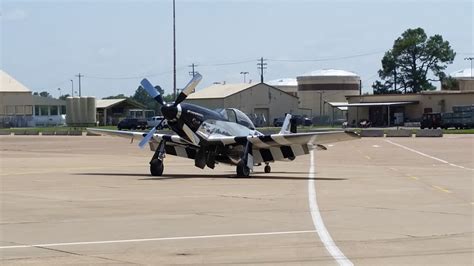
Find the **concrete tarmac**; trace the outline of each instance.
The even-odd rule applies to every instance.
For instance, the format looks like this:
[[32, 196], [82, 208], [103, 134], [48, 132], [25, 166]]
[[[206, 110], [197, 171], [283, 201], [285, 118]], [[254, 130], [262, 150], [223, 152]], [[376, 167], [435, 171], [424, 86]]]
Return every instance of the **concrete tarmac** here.
[[[235, 167], [218, 165], [215, 170], [194, 168], [194, 161], [170, 156], [166, 157], [164, 176], [156, 178], [149, 175], [148, 163], [152, 153], [146, 149], [142, 150], [124, 139], [108, 137], [14, 136], [0, 136], [1, 191], [0, 228], [0, 265], [87, 265], [94, 264], [121, 265], [215, 264], [320, 265], [336, 265], [339, 261], [328, 252], [318, 234], [310, 212], [308, 191], [310, 156], [298, 157], [295, 161], [274, 163], [270, 174], [263, 173], [263, 167], [257, 167], [251, 178], [235, 178]], [[442, 138], [369, 138], [327, 145], [329, 150], [315, 152], [315, 169], [314, 180], [317, 202], [323, 222], [334, 243], [352, 264], [359, 265], [473, 265], [473, 221], [474, 135], [447, 135]]]

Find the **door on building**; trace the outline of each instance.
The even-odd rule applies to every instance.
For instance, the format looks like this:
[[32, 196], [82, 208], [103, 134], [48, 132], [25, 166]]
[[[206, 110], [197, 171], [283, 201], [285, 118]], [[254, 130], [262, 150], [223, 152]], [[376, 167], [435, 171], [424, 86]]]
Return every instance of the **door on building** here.
[[257, 127], [268, 126], [271, 121], [267, 121], [269, 120], [269, 108], [255, 108], [254, 111], [254, 113], [251, 117], [255, 126]]

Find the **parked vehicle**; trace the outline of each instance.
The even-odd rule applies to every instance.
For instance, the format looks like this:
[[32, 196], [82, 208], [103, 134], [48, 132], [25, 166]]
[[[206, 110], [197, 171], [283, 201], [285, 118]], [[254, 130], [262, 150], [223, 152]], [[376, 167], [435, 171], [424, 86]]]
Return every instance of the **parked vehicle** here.
[[146, 129], [147, 127], [147, 121], [143, 119], [131, 118], [127, 118], [120, 121], [117, 126], [118, 130], [127, 129], [131, 130], [140, 129]]
[[[152, 116], [154, 117], [150, 117], [147, 121], [147, 124], [148, 128], [156, 127], [157, 125], [161, 123], [161, 125], [158, 129], [166, 128], [168, 126], [167, 124], [167, 120], [162, 116]], [[163, 123], [160, 122], [164, 119]]]
[[273, 121], [273, 126], [276, 127], [281, 127], [283, 125], [285, 117], [277, 117], [279, 118], [275, 118]]
[[426, 113], [424, 114], [423, 114], [420, 126], [421, 129], [426, 129], [424, 128], [432, 129], [441, 128], [442, 126], [442, 120], [441, 113]]

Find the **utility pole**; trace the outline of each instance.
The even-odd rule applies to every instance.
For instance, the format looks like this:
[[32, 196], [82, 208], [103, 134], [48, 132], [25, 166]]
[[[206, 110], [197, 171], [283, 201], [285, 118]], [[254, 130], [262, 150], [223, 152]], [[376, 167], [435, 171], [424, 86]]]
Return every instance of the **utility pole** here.
[[463, 59], [465, 60], [469, 60], [470, 62], [470, 77], [473, 78], [473, 63], [474, 57], [467, 57]]
[[177, 96], [176, 85], [176, 32], [175, 13], [175, 0], [173, 0], [173, 42], [173, 89], [174, 99], [175, 101]]
[[244, 71], [239, 73], [242, 75], [243, 75], [244, 83], [246, 83], [246, 75], [250, 73], [248, 72]]
[[191, 67], [192, 71], [189, 72], [189, 73], [193, 78], [197, 72], [198, 73], [199, 72], [195, 71], [195, 67], [199, 66], [193, 63], [187, 67]]
[[74, 84], [73, 79], [69, 80], [71, 81], [71, 97], [75, 96], [74, 95]]
[[259, 61], [261, 62], [257, 63], [258, 68], [260, 71], [261, 83], [265, 82], [264, 81], [264, 79], [263, 72], [264, 74], [264, 69], [266, 69], [267, 63], [265, 63], [263, 62], [267, 60], [262, 57], [261, 57]]
[[81, 97], [81, 78], [85, 76], [80, 74], [82, 73], [80, 73], [77, 75], [75, 76], [78, 77], [79, 91], [79, 97]]

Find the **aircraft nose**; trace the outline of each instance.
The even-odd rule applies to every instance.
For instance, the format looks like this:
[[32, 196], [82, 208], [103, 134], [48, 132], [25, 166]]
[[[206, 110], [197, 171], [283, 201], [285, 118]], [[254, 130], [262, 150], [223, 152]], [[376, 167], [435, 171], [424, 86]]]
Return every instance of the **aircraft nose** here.
[[161, 111], [165, 119], [166, 118], [168, 120], [172, 120], [176, 118], [178, 114], [178, 108], [175, 106], [169, 105], [165, 105], [161, 107]]

